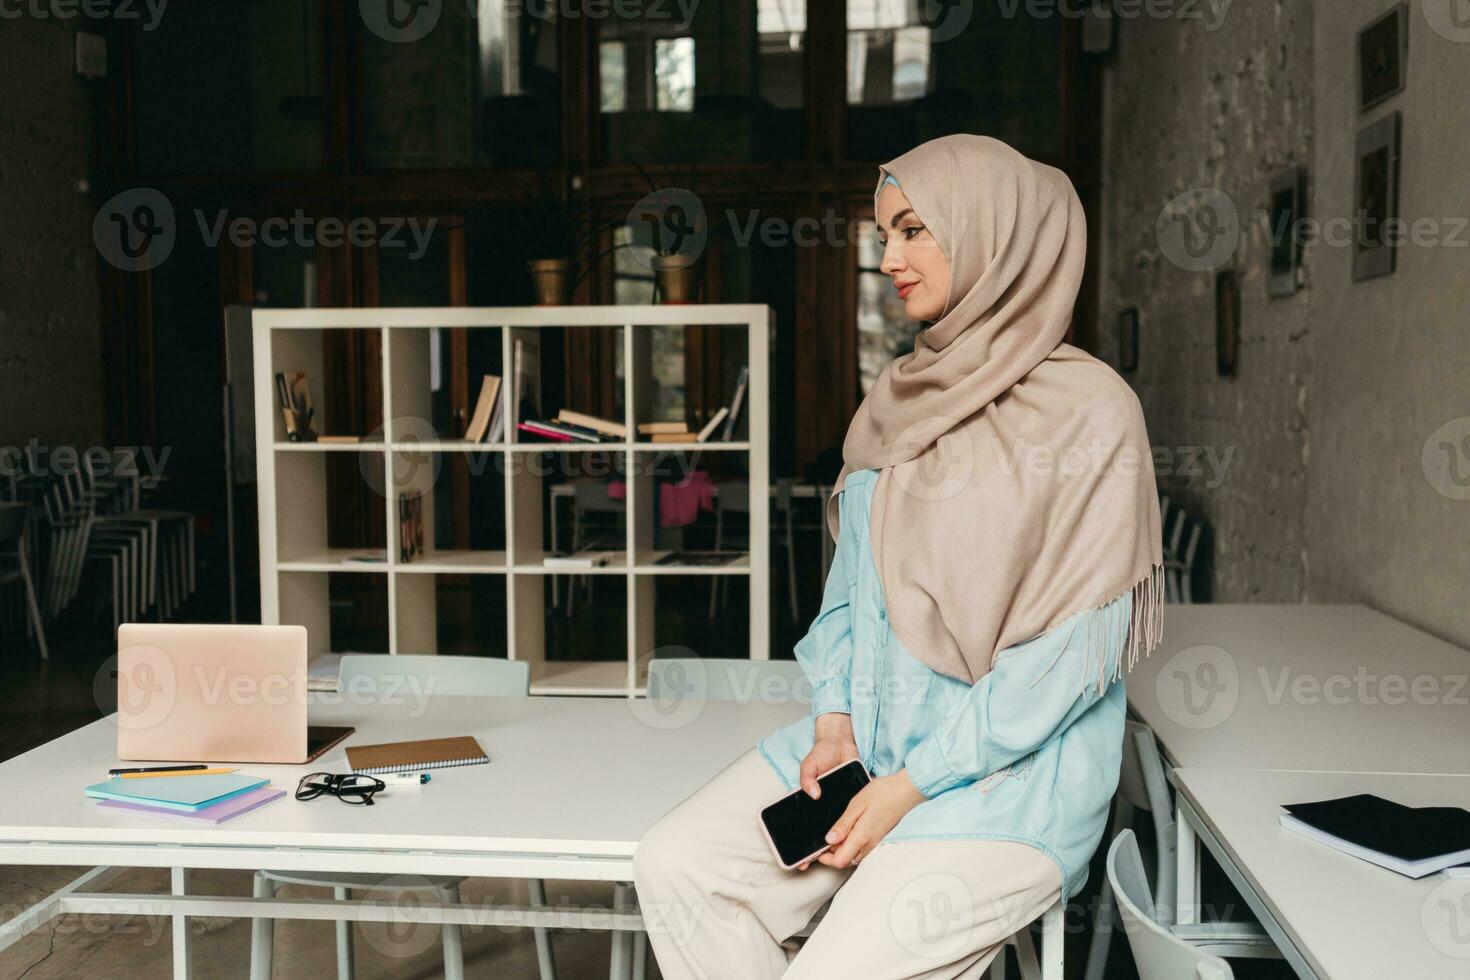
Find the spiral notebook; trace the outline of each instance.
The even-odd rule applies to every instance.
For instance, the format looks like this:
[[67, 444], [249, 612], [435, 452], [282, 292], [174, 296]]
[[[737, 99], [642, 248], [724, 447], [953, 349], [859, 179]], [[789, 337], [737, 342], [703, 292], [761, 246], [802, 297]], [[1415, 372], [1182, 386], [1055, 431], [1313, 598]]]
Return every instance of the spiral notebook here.
[[370, 774], [420, 771], [432, 769], [489, 763], [489, 759], [473, 736], [456, 737], [349, 747], [346, 751], [349, 767], [356, 773]]

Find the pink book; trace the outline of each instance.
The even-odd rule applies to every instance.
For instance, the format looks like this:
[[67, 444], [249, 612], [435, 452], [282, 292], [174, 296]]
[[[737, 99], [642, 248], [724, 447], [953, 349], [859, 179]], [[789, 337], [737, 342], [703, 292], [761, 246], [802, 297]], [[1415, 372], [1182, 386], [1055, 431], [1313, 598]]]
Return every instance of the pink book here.
[[523, 422], [518, 424], [518, 429], [527, 432], [540, 436], [562, 442], [569, 442], [573, 441], [572, 437], [563, 433], [538, 427], [532, 423]]
[[99, 808], [151, 815], [174, 817], [201, 823], [219, 824], [281, 798], [286, 794], [284, 790], [274, 789], [267, 785], [229, 798], [216, 804], [194, 811], [183, 811], [118, 800], [103, 800], [98, 804]]

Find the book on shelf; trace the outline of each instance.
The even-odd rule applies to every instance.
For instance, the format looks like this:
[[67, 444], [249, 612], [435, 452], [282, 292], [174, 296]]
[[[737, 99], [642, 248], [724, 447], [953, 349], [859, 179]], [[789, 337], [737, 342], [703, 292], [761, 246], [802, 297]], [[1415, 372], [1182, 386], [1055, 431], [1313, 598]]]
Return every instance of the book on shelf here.
[[602, 433], [573, 424], [552, 420], [529, 419], [518, 423], [518, 429], [523, 432], [563, 442], [571, 441], [591, 443], [612, 442], [618, 440]]
[[697, 434], [687, 429], [683, 429], [677, 432], [664, 432], [651, 434], [648, 441], [652, 443], [679, 443], [696, 441]]
[[557, 415], [557, 421], [591, 430], [619, 440], [626, 438], [628, 430], [624, 424], [567, 409], [561, 409]]
[[728, 414], [722, 436], [723, 441], [732, 441], [735, 434], [737, 423], [741, 413], [748, 385], [748, 366], [743, 366], [738, 374], [734, 394], [731, 401]]
[[581, 440], [574, 440], [572, 436], [558, 431], [543, 428], [532, 422], [522, 422], [517, 425], [518, 431], [550, 441], [562, 442], [583, 441]]
[[405, 493], [398, 496], [399, 522], [399, 561], [405, 563], [410, 562], [424, 552], [424, 535], [422, 495], [415, 493]]
[[317, 653], [310, 658], [307, 666], [306, 689], [312, 691], [336, 692], [339, 688], [342, 653]]
[[359, 435], [318, 435], [317, 442], [324, 444], [359, 444], [365, 441], [363, 437]]
[[490, 434], [499, 411], [499, 401], [498, 397], [501, 381], [500, 377], [495, 375], [485, 375], [482, 380], [482, 384], [473, 414], [464, 434], [465, 441], [475, 443], [485, 441]]
[[640, 423], [637, 427], [637, 433], [644, 435], [671, 434], [692, 434], [689, 430], [687, 423], [680, 421], [662, 421], [658, 422]]
[[673, 566], [679, 565], [688, 566], [717, 566], [724, 565], [745, 556], [745, 552], [725, 551], [674, 551], [659, 558], [653, 562], [654, 565]]
[[542, 567], [564, 569], [584, 569], [608, 566], [619, 555], [620, 551], [608, 550], [599, 545], [592, 545], [568, 552], [546, 554], [542, 560]]
[[699, 432], [695, 440], [702, 443], [708, 441], [710, 437], [718, 426], [724, 421], [729, 414], [729, 407], [722, 406], [711, 418]]

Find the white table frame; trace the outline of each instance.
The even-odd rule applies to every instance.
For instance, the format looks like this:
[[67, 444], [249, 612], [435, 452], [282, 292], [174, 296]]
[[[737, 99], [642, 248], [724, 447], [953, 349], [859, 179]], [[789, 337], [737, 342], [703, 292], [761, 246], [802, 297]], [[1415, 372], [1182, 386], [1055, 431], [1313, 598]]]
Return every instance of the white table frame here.
[[[1317, 980], [1318, 976], [1263, 897], [1240, 870], [1210, 826], [1184, 797], [1179, 786], [1175, 784], [1175, 808], [1176, 830], [1179, 848], [1176, 917], [1177, 925], [1199, 924], [1200, 891], [1199, 887], [1200, 849], [1201, 845], [1212, 854], [1228, 878], [1276, 945], [1283, 958], [1298, 976], [1307, 980]], [[1184, 860], [1184, 854], [1192, 855], [1192, 860]]]
[[[454, 837], [415, 838], [396, 846], [387, 832], [370, 834], [359, 846], [343, 846], [327, 840], [334, 835], [293, 831], [288, 844], [244, 843], [231, 831], [256, 817], [255, 813], [223, 826], [235, 838], [212, 842], [213, 829], [129, 816], [120, 817], [116, 830], [58, 819], [55, 825], [38, 825], [33, 813], [9, 822], [0, 806], [0, 865], [81, 866], [89, 870], [0, 926], [0, 952], [64, 914], [171, 916], [174, 979], [189, 980], [190, 970], [188, 920], [191, 916], [504, 926], [567, 927], [610, 932], [614, 938], [609, 977], [620, 980], [641, 974], [648, 945], [632, 936], [647, 930], [632, 890], [633, 856], [641, 830], [608, 830], [601, 815], [582, 838], [552, 831], [540, 839], [523, 836], [483, 837], [479, 848], [456, 847]], [[614, 883], [614, 907], [460, 903], [424, 906], [365, 900], [255, 898], [190, 894], [189, 876], [194, 869], [263, 870], [596, 881]], [[617, 758], [630, 768], [623, 782], [640, 785], [642, 767], [667, 765], [667, 758], [644, 757], [629, 748], [657, 746], [661, 734], [684, 743], [692, 760], [668, 792], [641, 795], [645, 810], [634, 823], [650, 822], [754, 742], [752, 736], [806, 713], [805, 705], [791, 704], [713, 704], [701, 708], [709, 724], [663, 732], [629, 719], [613, 735], [621, 738]], [[497, 738], [495, 727], [481, 733], [493, 764], [501, 745], [502, 765], [513, 766], [512, 753], [521, 752], [521, 767], [552, 766], [552, 758], [532, 757], [523, 747], [575, 736], [562, 728], [580, 718], [607, 738], [607, 726], [623, 716], [630, 699], [568, 698], [518, 699], [445, 698], [470, 713], [475, 701], [518, 733]], [[22, 763], [49, 772], [48, 759], [76, 751], [60, 742], [74, 738], [93, 746], [114, 730], [106, 719], [2, 764], [0, 770]], [[130, 868], [169, 868], [171, 894], [106, 893], [99, 889]], [[348, 717], [314, 714], [313, 721], [357, 720], [359, 730], [347, 744], [366, 744], [404, 735], [404, 727], [374, 728], [371, 707]], [[341, 746], [308, 767], [244, 767], [288, 771], [276, 784], [290, 791], [300, 774], [315, 769], [345, 772]], [[56, 787], [57, 800], [81, 793], [73, 778], [77, 760], [56, 767], [66, 787]], [[109, 756], [84, 767], [98, 773], [117, 762]], [[287, 799], [258, 812], [268, 820], [274, 808], [304, 806]], [[548, 743], [542, 751], [552, 756], [566, 747]], [[308, 842], [313, 835], [324, 839], [320, 847]], [[270, 836], [268, 823], [256, 835]], [[455, 791], [472, 789], [461, 781]], [[659, 772], [666, 787], [670, 774]]]
[[[1166, 606], [1164, 645], [1152, 653], [1137, 679], [1130, 679], [1130, 712], [1155, 731], [1175, 793], [1177, 925], [1199, 923], [1201, 847], [1209, 850], [1298, 975], [1309, 978], [1319, 976], [1266, 901], [1237, 866], [1203, 814], [1187, 801], [1172, 775], [1176, 768], [1303, 771], [1305, 761], [1318, 771], [1346, 771], [1345, 743], [1355, 750], [1379, 753], [1362, 761], [1365, 771], [1395, 771], [1392, 766], [1426, 761], [1425, 752], [1397, 750], [1376, 737], [1345, 740], [1343, 732], [1319, 732], [1313, 759], [1268, 754], [1272, 736], [1259, 719], [1243, 721], [1235, 716], [1218, 728], [1202, 733], [1179, 726], [1160, 707], [1153, 687], [1161, 663], [1192, 644], [1217, 646], [1238, 660], [1242, 711], [1259, 710], [1256, 659], [1262, 642], [1275, 642], [1283, 625], [1291, 627], [1291, 636], [1281, 639], [1279, 662], [1320, 673], [1348, 675], [1367, 662], [1385, 673], [1442, 677], [1470, 671], [1470, 654], [1363, 605], [1279, 606], [1272, 605], [1194, 606]], [[1299, 754], [1304, 749], [1295, 736], [1312, 727], [1303, 720], [1340, 722], [1346, 714], [1323, 714], [1320, 700], [1304, 707], [1282, 702], [1272, 707], [1286, 745]], [[1368, 725], [1380, 732], [1407, 719], [1381, 714], [1383, 704], [1359, 708], [1351, 723]], [[1433, 729], [1433, 738], [1456, 737], [1457, 732], [1443, 730], [1444, 705], [1438, 706], [1439, 714], [1418, 717], [1416, 729]], [[1324, 636], [1304, 644], [1305, 618], [1321, 617]], [[1470, 774], [1462, 762], [1440, 756], [1437, 763], [1445, 774]], [[1401, 663], [1373, 663], [1372, 655], [1383, 650], [1397, 651]], [[1187, 621], [1184, 641], [1170, 627], [1170, 619]], [[1245, 753], [1226, 736], [1237, 731], [1250, 747]], [[1233, 636], [1224, 626], [1231, 617], [1246, 617]]]

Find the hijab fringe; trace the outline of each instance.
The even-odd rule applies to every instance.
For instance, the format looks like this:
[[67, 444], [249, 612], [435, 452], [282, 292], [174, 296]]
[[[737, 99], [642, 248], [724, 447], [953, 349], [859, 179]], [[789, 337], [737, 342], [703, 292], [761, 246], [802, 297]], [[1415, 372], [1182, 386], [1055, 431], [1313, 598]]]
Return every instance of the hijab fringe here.
[[[1110, 684], [1120, 679], [1125, 670], [1131, 671], [1141, 657], [1147, 656], [1162, 639], [1163, 587], [1163, 564], [1154, 564], [1146, 575], [1121, 594], [1097, 608], [1097, 614], [1088, 618], [1089, 640], [1089, 662], [1092, 651], [1097, 651], [1098, 662], [1095, 677], [1096, 689], [1101, 696]], [[1122, 598], [1131, 597], [1126, 633], [1117, 628], [1124, 613]]]

